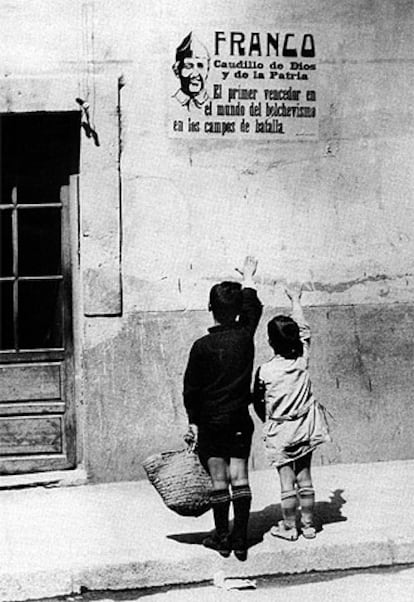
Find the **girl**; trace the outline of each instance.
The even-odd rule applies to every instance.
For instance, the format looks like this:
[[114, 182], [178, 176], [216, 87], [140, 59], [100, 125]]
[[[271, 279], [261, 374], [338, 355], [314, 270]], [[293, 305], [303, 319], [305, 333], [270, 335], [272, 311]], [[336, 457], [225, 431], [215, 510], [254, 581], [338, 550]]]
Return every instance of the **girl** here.
[[298, 538], [296, 519], [298, 496], [301, 510], [301, 533], [306, 538], [314, 538], [316, 534], [313, 518], [314, 502], [314, 491], [311, 476], [311, 463], [312, 453], [316, 446], [330, 439], [324, 409], [313, 396], [308, 368], [310, 337], [310, 330], [305, 320], [300, 302], [301, 290], [297, 292], [286, 289], [286, 293], [292, 304], [291, 317], [279, 314], [268, 323], [268, 335], [269, 343], [276, 355], [257, 370], [254, 387], [254, 408], [260, 419], [265, 422], [264, 429], [264, 437], [266, 452], [269, 460], [278, 470], [281, 486], [281, 500], [283, 520], [270, 530], [272, 535], [292, 541]]

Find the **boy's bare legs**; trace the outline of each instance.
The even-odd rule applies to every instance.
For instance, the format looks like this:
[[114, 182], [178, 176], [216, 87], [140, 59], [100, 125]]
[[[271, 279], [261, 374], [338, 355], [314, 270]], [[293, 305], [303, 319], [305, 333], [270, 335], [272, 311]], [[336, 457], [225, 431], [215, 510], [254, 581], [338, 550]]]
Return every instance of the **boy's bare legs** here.
[[295, 466], [296, 478], [298, 486], [298, 490], [301, 509], [301, 517], [302, 531], [304, 536], [312, 539], [315, 535], [314, 521], [313, 517], [314, 513], [315, 497], [311, 474], [311, 469], [312, 451], [310, 453], [296, 461]]
[[213, 489], [211, 493], [211, 500], [215, 526], [215, 534], [207, 537], [202, 543], [207, 547], [216, 550], [224, 557], [228, 557], [231, 552], [231, 547], [229, 537], [229, 518], [230, 496], [229, 488], [230, 478], [230, 473], [229, 464], [224, 458], [214, 457], [210, 457], [207, 461], [208, 467], [212, 482]]
[[248, 472], [248, 460], [241, 458], [231, 458], [229, 468], [230, 479], [232, 487], [237, 486], [242, 486], [249, 485]]
[[234, 522], [232, 534], [232, 546], [235, 556], [240, 560], [244, 561], [247, 557], [247, 530], [252, 497], [248, 477], [248, 460], [243, 458], [236, 458], [232, 457], [230, 460], [230, 478], [232, 490], [232, 499], [234, 514]]
[[211, 479], [212, 480], [213, 490], [218, 490], [228, 488], [230, 481], [230, 470], [229, 463], [223, 458], [215, 457], [211, 457], [207, 459], [207, 463]]
[[[247, 560], [247, 529], [251, 503], [251, 492], [248, 479], [248, 459], [231, 458], [229, 463], [225, 458], [211, 457], [206, 461], [212, 481], [213, 490], [211, 496], [216, 531], [215, 535], [207, 537], [203, 542], [205, 546], [217, 550], [221, 555], [228, 557], [232, 548], [238, 560]], [[228, 517], [230, 501], [229, 486], [230, 482], [232, 487], [232, 500], [234, 512], [234, 521], [231, 544], [228, 535]]]

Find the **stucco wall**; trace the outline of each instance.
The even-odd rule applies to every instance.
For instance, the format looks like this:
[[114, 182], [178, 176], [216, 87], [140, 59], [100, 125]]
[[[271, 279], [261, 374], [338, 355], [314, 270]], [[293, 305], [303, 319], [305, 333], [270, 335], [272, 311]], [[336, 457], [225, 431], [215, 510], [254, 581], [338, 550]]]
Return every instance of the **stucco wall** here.
[[[122, 105], [125, 111], [123, 171], [125, 199], [124, 220], [137, 227], [125, 232], [123, 258], [126, 310], [204, 308], [206, 293], [212, 282], [229, 275], [247, 251], [260, 257], [260, 278], [267, 285], [275, 278], [308, 281], [314, 290], [308, 302], [313, 304], [410, 301], [412, 282], [411, 190], [413, 177], [406, 165], [412, 149], [412, 3], [378, 2], [303, 2], [207, 3], [162, 3], [161, 15], [155, 5], [141, 18], [144, 27], [137, 50], [136, 69], [129, 72], [130, 84], [123, 90]], [[172, 140], [166, 136], [167, 84], [171, 78], [171, 57], [167, 54], [170, 39], [179, 41], [190, 28], [219, 24], [224, 30], [233, 28], [235, 22], [267, 32], [270, 23], [283, 30], [283, 24], [306, 25], [317, 34], [318, 103], [320, 126], [319, 141], [290, 143], [216, 140]], [[265, 292], [267, 303], [282, 302], [270, 286]]]
[[[363, 305], [352, 306], [321, 306], [307, 309], [306, 313], [313, 330], [312, 357], [311, 367], [315, 393], [329, 411], [333, 441], [316, 452], [315, 463], [360, 462], [413, 458], [412, 427], [414, 412], [411, 395], [414, 385], [412, 362], [414, 350], [414, 307], [407, 305]], [[132, 313], [115, 336], [102, 339], [87, 355], [86, 369], [88, 381], [85, 397], [88, 409], [88, 467], [93, 480], [119, 480], [142, 478], [141, 461], [148, 455], [162, 449], [173, 449], [181, 444], [186, 425], [181, 401], [181, 383], [188, 350], [194, 338], [200, 336], [211, 322], [207, 312], [192, 312]], [[270, 357], [265, 334], [266, 321], [280, 308], [267, 308], [257, 334], [257, 364]], [[260, 422], [255, 418], [256, 428], [251, 467], [262, 468], [267, 465], [262, 450]]]
[[[265, 319], [284, 303], [281, 282], [306, 282], [304, 301], [314, 333], [313, 372], [316, 391], [334, 416], [334, 443], [320, 452], [318, 462], [382, 460], [414, 456], [414, 445], [410, 438], [413, 269], [413, 173], [410, 167], [413, 154], [414, 3], [410, 1], [352, 0], [348, 2], [246, 0], [114, 2], [30, 0], [0, 3], [4, 26], [1, 44], [5, 79], [69, 74], [76, 79], [76, 95], [88, 100], [101, 144], [81, 165], [81, 279], [84, 296], [75, 311], [100, 315], [80, 317], [82, 360], [78, 375], [84, 412], [85, 462], [93, 480], [127, 479], [141, 477], [140, 460], [152, 451], [177, 444], [185, 424], [181, 401], [181, 378], [191, 341], [203, 333], [210, 320], [204, 306], [212, 283], [235, 275], [234, 269], [248, 252], [259, 258], [258, 287], [267, 311], [257, 335], [257, 362], [267, 357]], [[288, 27], [309, 27], [317, 39], [319, 139], [307, 142], [208, 140], [188, 141], [167, 137], [166, 118], [173, 80], [171, 51], [190, 30], [256, 28], [259, 32]], [[114, 141], [106, 136], [109, 121], [119, 117], [120, 187], [98, 175], [106, 164], [100, 157]], [[122, 75], [123, 86], [116, 101], [116, 89], [101, 91], [103, 78], [116, 84]], [[258, 433], [252, 464], [263, 463]], [[82, 135], [83, 148], [93, 143]]]
[[[333, 443], [316, 454], [319, 462], [367, 461], [414, 456], [409, 426], [411, 415], [412, 265], [413, 246], [410, 157], [412, 152], [413, 6], [411, 2], [322, 2], [240, 3], [165, 2], [141, 6], [139, 39], [134, 40], [121, 101], [123, 121], [123, 298], [125, 315], [106, 337], [102, 320], [89, 325], [87, 364], [89, 421], [87, 431], [94, 436], [88, 447], [89, 466], [94, 479], [129, 478], [141, 475], [140, 462], [149, 452], [178, 445], [185, 423], [181, 399], [182, 375], [190, 343], [204, 332], [210, 318], [204, 310], [209, 287], [218, 280], [234, 276], [234, 269], [248, 252], [259, 257], [259, 290], [267, 310], [257, 336], [257, 362], [269, 357], [264, 332], [266, 320], [284, 301], [280, 282], [299, 280], [308, 284], [304, 300], [314, 332], [313, 369], [315, 391], [333, 415]], [[245, 142], [201, 140], [193, 142], [170, 139], [166, 133], [167, 92], [171, 76], [171, 38], [178, 43], [189, 30], [217, 25], [231, 30], [235, 25], [266, 30], [286, 24], [307, 25], [318, 34], [319, 140], [307, 143]], [[258, 423], [252, 465], [264, 466]], [[102, 370], [112, 385], [112, 395], [102, 383]]]

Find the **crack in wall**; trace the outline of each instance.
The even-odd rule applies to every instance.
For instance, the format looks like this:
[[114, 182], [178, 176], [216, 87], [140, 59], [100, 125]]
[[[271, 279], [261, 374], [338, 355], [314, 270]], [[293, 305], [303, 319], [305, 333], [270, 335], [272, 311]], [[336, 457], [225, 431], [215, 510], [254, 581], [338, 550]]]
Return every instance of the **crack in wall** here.
[[[356, 366], [358, 371], [361, 376], [364, 386], [372, 393], [372, 383], [370, 375], [363, 358], [363, 354], [361, 341], [358, 330], [357, 317], [355, 307], [352, 307], [353, 317], [354, 331], [356, 358]], [[366, 412], [366, 416], [369, 421], [370, 418], [370, 414]]]
[[[308, 280], [302, 282], [304, 291], [313, 292], [341, 293], [355, 286], [372, 282], [388, 282], [392, 280], [399, 280], [409, 278], [414, 276], [412, 273], [405, 273], [403, 274], [397, 274], [393, 276], [388, 276], [385, 274], [380, 274], [370, 275], [336, 283], [330, 283], [318, 281]], [[286, 285], [290, 282], [285, 278], [271, 278], [263, 277], [258, 279], [258, 284], [261, 285], [274, 287], [278, 284]], [[204, 280], [218, 282], [222, 280], [233, 279], [234, 274], [223, 276], [208, 276], [202, 279]]]
[[398, 274], [392, 277], [390, 277], [385, 274], [379, 274], [366, 276], [334, 284], [324, 283], [317, 281], [303, 284], [310, 286], [310, 290], [312, 290], [331, 293], [344, 292], [354, 286], [371, 282], [385, 282], [392, 279], [396, 280], [414, 276], [408, 272], [404, 274]]
[[[303, 289], [310, 292], [340, 293], [344, 292], [355, 286], [362, 284], [381, 282], [388, 282], [392, 280], [399, 280], [413, 277], [414, 274], [410, 273], [406, 273], [402, 274], [397, 274], [393, 276], [388, 276], [385, 274], [381, 274], [369, 275], [345, 281], [334, 283], [323, 282], [319, 281], [309, 280], [303, 282]], [[263, 285], [274, 286], [277, 284], [289, 284], [286, 278], [281, 279], [267, 278], [265, 277], [258, 282]]]

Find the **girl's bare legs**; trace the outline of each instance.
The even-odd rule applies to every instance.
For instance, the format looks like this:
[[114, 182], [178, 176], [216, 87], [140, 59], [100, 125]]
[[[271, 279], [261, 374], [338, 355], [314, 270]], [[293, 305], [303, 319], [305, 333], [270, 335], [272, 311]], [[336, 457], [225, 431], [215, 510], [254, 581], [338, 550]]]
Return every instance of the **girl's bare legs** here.
[[312, 453], [311, 452], [295, 461], [295, 466], [296, 479], [298, 488], [307, 487], [312, 487], [311, 467]]
[[313, 518], [314, 513], [315, 497], [311, 475], [311, 467], [312, 451], [310, 453], [296, 461], [295, 466], [296, 478], [298, 486], [299, 499], [301, 510], [301, 516], [302, 532], [305, 537], [310, 538], [315, 537], [314, 519]]
[[285, 465], [278, 467], [278, 471], [280, 480], [281, 488], [282, 493], [291, 490], [295, 488], [296, 480], [296, 475], [294, 469], [294, 463], [290, 463]]
[[296, 481], [296, 476], [293, 463], [290, 463], [283, 466], [278, 467], [278, 471], [280, 479], [281, 489], [281, 501], [283, 521], [284, 526], [287, 530], [296, 529], [297, 494], [295, 489]]

